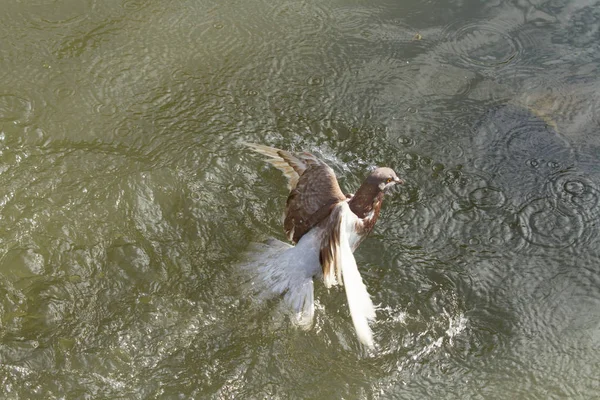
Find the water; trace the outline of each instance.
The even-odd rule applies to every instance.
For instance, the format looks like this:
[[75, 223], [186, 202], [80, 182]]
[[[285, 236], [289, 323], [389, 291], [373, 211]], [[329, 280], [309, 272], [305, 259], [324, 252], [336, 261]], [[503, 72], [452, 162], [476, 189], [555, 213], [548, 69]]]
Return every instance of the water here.
[[[4, 399], [371, 398], [597, 398], [600, 391], [600, 166], [600, 27], [600, 2], [583, 0], [398, 2], [386, 1], [231, 1], [39, 0], [4, 4], [0, 19], [0, 389]], [[408, 184], [387, 198], [379, 225], [355, 254], [368, 288], [379, 308], [375, 330], [377, 349], [367, 353], [356, 341], [343, 290], [316, 285], [317, 313], [313, 331], [295, 330], [274, 302], [257, 303], [240, 284], [235, 266], [252, 242], [284, 237], [279, 219], [285, 198], [285, 179], [239, 145], [241, 140], [318, 153], [336, 170], [345, 191], [352, 192], [373, 165], [392, 166]]]

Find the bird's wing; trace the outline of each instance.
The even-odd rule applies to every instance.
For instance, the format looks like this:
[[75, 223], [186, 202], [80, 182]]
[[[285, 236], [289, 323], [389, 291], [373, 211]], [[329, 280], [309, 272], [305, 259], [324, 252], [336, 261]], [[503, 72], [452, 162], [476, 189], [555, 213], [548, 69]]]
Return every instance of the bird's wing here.
[[308, 166], [305, 161], [299, 158], [295, 155], [289, 152], [275, 148], [252, 143], [243, 143], [248, 147], [257, 152], [267, 157], [266, 161], [274, 166], [281, 171], [288, 180], [288, 189], [293, 190], [297, 185], [300, 175], [302, 175]]
[[338, 184], [334, 171], [326, 164], [310, 153], [295, 154], [287, 151], [256, 144], [245, 144], [250, 148], [268, 157], [266, 161], [270, 163], [283, 172], [288, 180], [288, 186], [290, 193], [287, 200], [284, 218], [284, 229], [289, 240], [296, 244], [303, 235], [329, 215], [333, 206], [346, 199]]
[[326, 286], [329, 287], [337, 282], [344, 285], [352, 319], [359, 340], [368, 347], [373, 347], [373, 337], [369, 322], [375, 319], [375, 309], [359, 271], [353, 253], [353, 244], [357, 239], [357, 230], [362, 222], [350, 209], [347, 202], [341, 202], [335, 206], [327, 220], [322, 222], [328, 226], [323, 226], [323, 230], [330, 233], [322, 240], [321, 251], [321, 262], [323, 270], [323, 278]]

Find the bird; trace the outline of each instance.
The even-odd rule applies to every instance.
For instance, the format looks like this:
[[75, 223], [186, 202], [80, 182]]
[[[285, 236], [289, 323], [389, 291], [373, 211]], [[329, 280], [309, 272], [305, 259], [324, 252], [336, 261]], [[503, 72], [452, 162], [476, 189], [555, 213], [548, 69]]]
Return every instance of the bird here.
[[344, 194], [339, 186], [335, 173], [331, 167], [311, 153], [305, 152], [297, 153], [254, 143], [243, 143], [250, 149], [264, 156], [266, 161], [282, 172], [287, 179], [289, 192], [283, 216], [283, 228], [291, 245], [275, 240], [258, 248], [262, 251], [250, 259], [245, 268], [254, 270], [256, 284], [262, 284], [268, 293], [282, 295], [284, 301], [293, 312], [295, 323], [306, 330], [311, 328], [314, 316], [314, 279], [321, 279], [327, 288], [337, 285], [344, 285], [352, 321], [359, 341], [371, 349], [374, 345], [373, 334], [369, 325], [376, 317], [375, 308], [358, 269], [353, 253], [360, 244], [373, 229], [379, 217], [385, 192], [395, 185], [404, 183], [390, 167], [379, 167], [371, 171], [354, 194]]

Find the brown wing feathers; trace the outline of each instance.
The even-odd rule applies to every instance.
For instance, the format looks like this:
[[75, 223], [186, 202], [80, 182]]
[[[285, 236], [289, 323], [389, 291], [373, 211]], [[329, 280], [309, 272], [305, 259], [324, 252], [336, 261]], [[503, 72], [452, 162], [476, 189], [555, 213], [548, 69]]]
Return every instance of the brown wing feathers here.
[[243, 143], [248, 147], [257, 152], [268, 157], [266, 161], [270, 163], [278, 169], [283, 172], [284, 176], [288, 179], [288, 189], [293, 190], [296, 186], [298, 182], [299, 176], [303, 174], [307, 167], [307, 165], [301, 160], [293, 155], [293, 154], [283, 150], [262, 145], [250, 143]]
[[287, 201], [284, 222], [284, 229], [289, 239], [294, 243], [298, 242], [303, 235], [320, 222], [329, 216], [332, 207], [340, 201], [345, 201], [346, 197], [340, 189], [333, 171], [329, 166], [310, 153], [294, 154], [283, 150], [255, 144], [245, 144], [250, 148], [268, 157], [267, 161], [283, 172], [288, 179], [288, 187], [290, 191]]

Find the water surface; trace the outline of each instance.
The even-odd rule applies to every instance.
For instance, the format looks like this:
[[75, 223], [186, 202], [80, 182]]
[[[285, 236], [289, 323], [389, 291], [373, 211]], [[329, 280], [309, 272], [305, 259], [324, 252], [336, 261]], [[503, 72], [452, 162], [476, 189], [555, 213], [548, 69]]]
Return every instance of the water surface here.
[[[579, 0], [545, 1], [234, 1], [42, 0], [5, 4], [0, 15], [0, 357], [0, 384], [4, 399], [108, 398], [112, 399], [285, 398], [540, 398], [595, 398], [600, 391], [600, 166], [600, 2]], [[313, 331], [296, 330], [274, 302], [257, 303], [240, 284], [236, 266], [252, 242], [284, 237], [279, 220], [286, 194], [284, 178], [238, 144], [242, 140], [319, 154], [336, 170], [344, 191], [353, 192], [373, 165], [392, 166], [408, 183], [386, 199], [380, 223], [355, 254], [365, 281], [379, 309], [374, 328], [377, 350], [366, 352], [355, 338], [343, 290], [316, 285], [317, 313]]]

